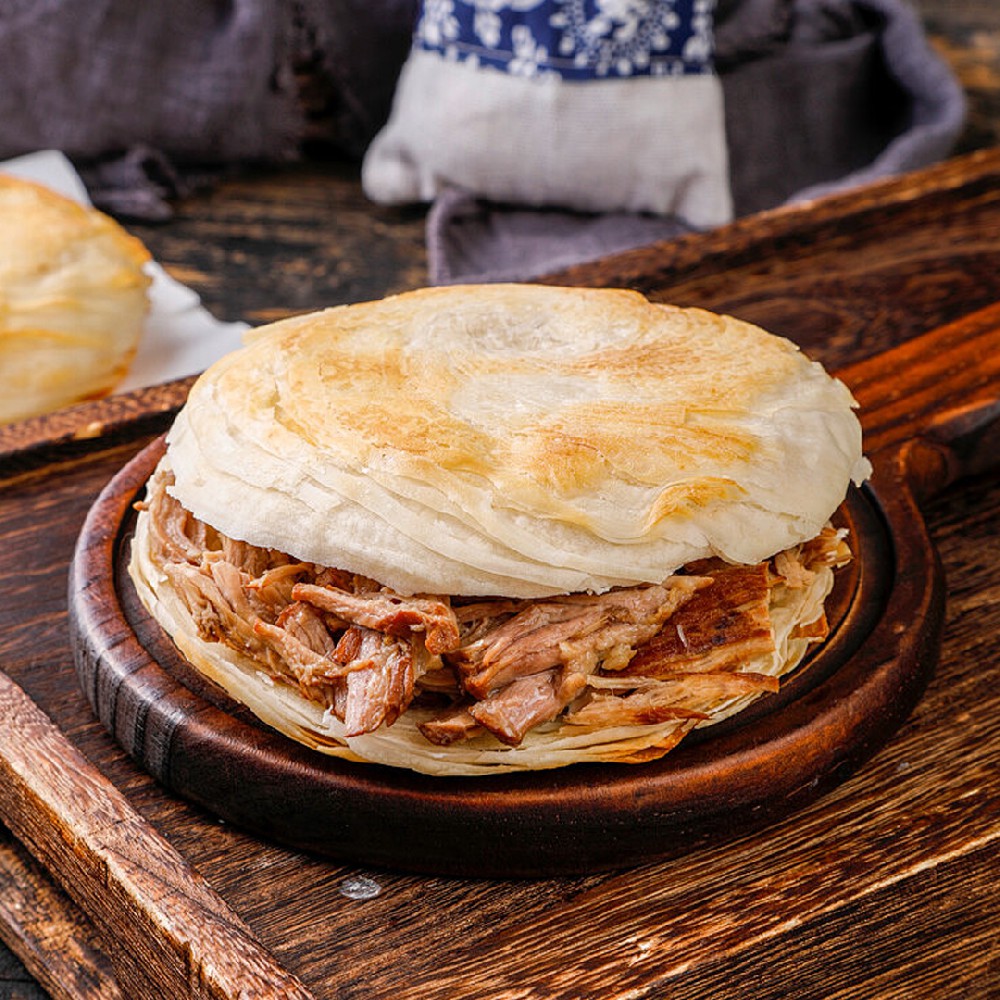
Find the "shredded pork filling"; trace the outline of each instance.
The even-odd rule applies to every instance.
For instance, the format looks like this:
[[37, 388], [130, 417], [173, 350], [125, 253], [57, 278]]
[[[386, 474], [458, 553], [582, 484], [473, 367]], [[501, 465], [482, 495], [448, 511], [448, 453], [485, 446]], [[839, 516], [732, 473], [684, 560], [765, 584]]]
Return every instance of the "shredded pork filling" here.
[[[401, 595], [365, 577], [293, 559], [286, 554], [226, 538], [191, 515], [168, 493], [170, 474], [159, 471], [142, 506], [149, 514], [152, 556], [183, 600], [202, 640], [223, 643], [253, 659], [272, 678], [291, 685], [342, 721], [347, 737], [390, 726], [414, 701], [437, 709], [419, 729], [430, 743], [445, 745], [489, 733], [507, 745], [517, 746], [531, 729], [555, 719], [583, 728], [654, 724], [670, 719], [701, 721], [705, 714], [691, 707], [706, 695], [731, 697], [777, 690], [777, 678], [745, 669], [751, 657], [774, 652], [775, 638], [769, 610], [774, 587], [806, 587], [818, 565], [841, 566], [851, 555], [839, 533], [829, 527], [811, 541], [755, 566], [730, 566], [714, 560], [692, 565], [660, 584], [540, 599], [453, 599], [443, 595]], [[823, 616], [800, 633], [817, 642], [828, 634]]]

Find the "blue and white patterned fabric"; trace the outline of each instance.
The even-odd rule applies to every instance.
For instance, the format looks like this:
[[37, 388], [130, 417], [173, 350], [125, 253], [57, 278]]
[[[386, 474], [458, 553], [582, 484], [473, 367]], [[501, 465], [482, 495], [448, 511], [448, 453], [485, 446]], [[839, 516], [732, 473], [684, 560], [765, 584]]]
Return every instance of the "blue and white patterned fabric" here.
[[414, 38], [415, 46], [449, 58], [498, 69], [513, 75], [528, 76], [551, 73], [570, 80], [585, 80], [597, 77], [656, 76], [711, 72], [712, 40], [711, 4], [706, 0], [528, 0], [507, 4], [486, 0], [471, 3], [452, 0], [432, 0], [424, 5]]
[[398, 84], [390, 120], [368, 149], [363, 170], [364, 189], [374, 200], [387, 203], [431, 201], [444, 189], [459, 188], [490, 200], [592, 211], [623, 210], [675, 215], [697, 227], [728, 222], [731, 210], [721, 88], [712, 65], [712, 0], [423, 0], [412, 47]]

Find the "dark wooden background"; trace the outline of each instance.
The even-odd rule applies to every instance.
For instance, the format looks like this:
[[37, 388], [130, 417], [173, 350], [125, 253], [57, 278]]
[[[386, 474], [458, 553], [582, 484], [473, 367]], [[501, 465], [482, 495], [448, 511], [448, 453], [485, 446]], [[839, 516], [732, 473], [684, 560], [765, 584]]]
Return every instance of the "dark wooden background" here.
[[[498, 887], [453, 879], [418, 879], [311, 860], [269, 844], [250, 844], [247, 838], [170, 799], [122, 758], [114, 756], [73, 689], [54, 696], [46, 671], [67, 666], [40, 658], [59, 647], [64, 628], [65, 538], [36, 530], [4, 536], [9, 565], [30, 566], [30, 584], [5, 576], [6, 612], [32, 624], [4, 648], [29, 689], [150, 820], [171, 830], [174, 844], [213, 879], [274, 952], [310, 982], [326, 981], [332, 955], [344, 955], [336, 995], [361, 997], [395, 982], [407, 996], [461, 996], [463, 956], [494, 948], [500, 970], [545, 968], [546, 993], [518, 994], [502, 978], [482, 985], [482, 995], [581, 997], [613, 980], [623, 983], [668, 982], [672, 997], [882, 997], [900, 1000], [918, 995], [985, 1000], [1000, 993], [1000, 958], [983, 914], [1000, 920], [998, 896], [984, 889], [997, 874], [996, 845], [985, 833], [996, 816], [996, 717], [977, 712], [977, 685], [991, 683], [968, 664], [996, 665], [1000, 494], [995, 478], [966, 482], [928, 510], [930, 526], [952, 580], [945, 657], [951, 668], [896, 741], [849, 792], [836, 793], [798, 823], [778, 826], [766, 845], [735, 841], [747, 864], [718, 869], [740, 879], [693, 899], [691, 885], [705, 886], [715, 869], [711, 851], [631, 873], [627, 895], [645, 892], [662, 930], [633, 943], [627, 969], [610, 967], [612, 951], [594, 951], [593, 964], [559, 973], [544, 965], [541, 944], [552, 952], [566, 928], [594, 925], [610, 939], [630, 917], [618, 894], [626, 883], [594, 875]], [[364, 201], [352, 164], [295, 166], [279, 178], [247, 175], [185, 201], [169, 225], [132, 227], [173, 275], [197, 289], [215, 315], [257, 323], [320, 306], [369, 298], [425, 283], [422, 212], [380, 209]], [[918, 6], [935, 44], [956, 71], [970, 98], [970, 118], [957, 152], [1000, 146], [1000, 5], [993, 0], [919, 0]], [[70, 459], [56, 489], [29, 467], [16, 473], [18, 495], [34, 497], [54, 519], [81, 520], [86, 499], [136, 447], [130, 440], [78, 462]], [[974, 268], [997, 259], [971, 254], [953, 267], [942, 302], [924, 290], [922, 322], [961, 313], [984, 287]], [[0, 878], [29, 888], [39, 927], [53, 910], [31, 862], [10, 851], [0, 856]], [[923, 853], [919, 831], [936, 823], [943, 828], [964, 824], [971, 849], [951, 861]], [[666, 943], [679, 955], [686, 943], [717, 937], [720, 958], [686, 979], [662, 959]], [[46, 995], [13, 955], [0, 947], [0, 998], [38, 1000]], [[900, 795], [896, 784], [957, 747], [971, 729], [981, 748], [934, 773], [947, 789], [919, 785]], [[863, 886], [846, 906], [824, 905], [839, 888], [825, 883], [830, 870], [854, 871]], [[848, 331], [818, 350], [828, 363], [849, 360], [861, 350]], [[381, 895], [364, 903], [338, 891], [359, 875], [374, 877]], [[744, 920], [759, 930], [748, 938], [724, 916], [734, 896], [744, 901]], [[790, 294], [824, 295], [818, 275], [791, 275]], [[880, 868], [902, 884], [891, 912], [882, 911]], [[287, 939], [268, 931], [271, 908], [295, 914]], [[406, 944], [411, 976], [402, 981], [386, 941]], [[879, 825], [851, 810], [882, 798], [890, 803]], [[322, 896], [294, 896], [310, 879], [328, 888]], [[857, 835], [819, 836], [837, 818]], [[700, 288], [724, 306], [725, 290], [702, 283]], [[976, 236], [958, 221], [953, 235], [969, 244]], [[649, 954], [662, 964], [651, 978], [643, 963]], [[916, 259], [906, 281], [919, 282], [922, 263]], [[690, 293], [698, 291], [697, 272], [688, 267]], [[898, 987], [900, 962], [906, 966], [908, 987]], [[952, 987], [942, 986], [941, 969], [953, 972]], [[315, 955], [301, 953], [302, 941], [314, 943]], [[530, 941], [517, 928], [528, 923], [534, 928]], [[968, 301], [947, 301], [957, 287]], [[747, 301], [743, 310], [776, 307]], [[921, 947], [928, 935], [935, 941], [933, 953]], [[875, 297], [854, 306], [877, 308]], [[785, 872], [782, 891], [773, 873]], [[52, 934], [66, 931], [54, 918]]]

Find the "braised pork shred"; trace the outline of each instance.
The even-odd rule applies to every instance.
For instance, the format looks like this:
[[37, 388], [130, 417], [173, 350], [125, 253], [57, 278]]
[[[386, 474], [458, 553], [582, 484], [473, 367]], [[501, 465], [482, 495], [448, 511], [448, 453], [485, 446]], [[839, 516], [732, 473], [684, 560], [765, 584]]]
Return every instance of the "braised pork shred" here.
[[[831, 528], [813, 541], [754, 567], [733, 567], [714, 561], [691, 565], [661, 584], [539, 599], [461, 599], [438, 595], [404, 596], [362, 576], [293, 559], [283, 553], [231, 540], [196, 519], [168, 494], [169, 474], [158, 472], [142, 505], [149, 513], [152, 556], [186, 604], [202, 639], [227, 645], [254, 659], [273, 679], [290, 684], [342, 721], [347, 736], [356, 736], [393, 723], [414, 702], [433, 709], [419, 730], [433, 744], [446, 745], [488, 732], [507, 745], [517, 746], [531, 729], [554, 719], [579, 727], [635, 726], [679, 719], [695, 724], [706, 716], [690, 706], [708, 694], [723, 697], [774, 690], [776, 678], [740, 670], [750, 657], [775, 650], [769, 607], [774, 586], [805, 587], [818, 564], [839, 565], [850, 557], [843, 540]], [[809, 638], [823, 639], [827, 627], [822, 619], [810, 627]]]

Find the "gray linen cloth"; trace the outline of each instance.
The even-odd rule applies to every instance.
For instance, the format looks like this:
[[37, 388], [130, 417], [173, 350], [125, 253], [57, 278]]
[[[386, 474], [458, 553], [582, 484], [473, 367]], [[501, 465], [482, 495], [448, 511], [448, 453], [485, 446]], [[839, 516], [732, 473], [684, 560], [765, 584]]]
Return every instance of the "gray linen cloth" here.
[[[122, 0], [6, 0], [0, 7], [0, 158], [44, 148], [60, 148], [77, 164], [97, 204], [119, 215], [153, 219], [169, 217], [171, 200], [235, 165], [289, 161], [318, 147], [359, 158], [387, 116], [396, 79], [407, 54], [417, 0]], [[947, 155], [963, 123], [964, 98], [954, 78], [928, 45], [919, 21], [906, 0], [719, 0], [716, 12], [716, 66], [724, 88], [730, 179], [737, 216], [923, 165]], [[427, 238], [431, 282], [527, 279], [549, 270], [679, 234], [687, 228], [676, 219], [613, 213], [594, 215], [489, 203], [464, 190], [441, 193], [428, 215]]]
[[387, 115], [396, 77], [408, 50], [417, 0], [141, 0], [4, 0], [0, 5], [0, 159], [50, 147], [62, 150], [78, 167], [96, 204], [119, 215], [150, 219], [170, 217], [169, 201], [235, 165], [285, 162], [302, 155], [304, 144], [319, 140], [348, 155], [359, 156]]
[[[931, 163], [948, 154], [960, 132], [965, 112], [964, 94], [948, 69], [930, 48], [916, 14], [901, 0], [722, 0], [716, 13], [716, 66], [723, 86], [732, 191], [736, 216], [844, 189]], [[598, 216], [487, 203], [470, 192], [451, 190], [439, 196], [428, 215], [427, 238], [431, 282], [446, 283], [524, 279], [691, 231], [680, 219], [613, 213]]]

